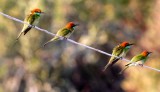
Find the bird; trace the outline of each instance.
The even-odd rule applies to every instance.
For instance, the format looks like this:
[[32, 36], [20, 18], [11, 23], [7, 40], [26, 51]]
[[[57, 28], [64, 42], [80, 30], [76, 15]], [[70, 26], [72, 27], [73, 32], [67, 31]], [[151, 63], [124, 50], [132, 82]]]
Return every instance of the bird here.
[[[132, 45], [135, 45], [132, 43], [131, 44], [127, 42], [126, 41], [122, 42], [122, 43], [114, 47], [112, 51], [112, 54], [113, 56], [110, 58], [109, 63], [104, 68], [103, 71], [105, 71], [108, 67], [113, 66], [119, 59], [122, 59], [123, 57], [125, 57], [128, 51], [128, 52]], [[114, 56], [117, 56], [117, 57]], [[117, 58], [117, 57], [119, 57]]]
[[137, 55], [133, 57], [129, 63], [124, 66], [126, 67], [122, 70], [121, 70], [119, 74], [123, 74], [121, 73], [123, 72], [128, 68], [131, 66], [135, 65], [135, 66], [139, 64], [139, 65], [143, 66], [143, 65], [146, 61], [148, 58], [148, 56], [153, 52], [151, 52], [144, 50], [144, 51]]
[[[16, 39], [17, 41], [22, 34], [23, 32], [25, 36], [26, 33], [27, 35], [28, 30], [29, 32], [31, 28], [35, 26], [33, 25], [39, 22], [38, 21], [42, 13], [45, 13], [40, 10], [42, 9], [36, 8], [34, 9], [30, 12], [30, 14], [25, 17], [24, 22], [28, 23], [28, 24], [24, 24], [22, 29], [17, 38]], [[30, 26], [31, 24], [33, 26]], [[28, 25], [29, 23], [30, 25]]]
[[79, 25], [72, 22], [68, 22], [65, 27], [61, 29], [57, 32], [55, 37], [54, 37], [43, 45], [43, 47], [47, 46], [45, 45], [53, 41], [61, 40], [60, 39], [60, 37], [64, 37], [65, 39], [69, 38], [74, 31], [75, 27]]

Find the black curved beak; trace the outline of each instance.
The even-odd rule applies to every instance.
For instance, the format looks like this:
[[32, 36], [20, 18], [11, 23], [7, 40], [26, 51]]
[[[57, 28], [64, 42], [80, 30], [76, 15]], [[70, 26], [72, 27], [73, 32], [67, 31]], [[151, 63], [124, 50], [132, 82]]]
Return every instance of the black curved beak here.
[[148, 52], [150, 54], [153, 52]]
[[74, 26], [79, 26], [79, 24], [75, 24]]
[[42, 12], [40, 13], [44, 14], [44, 12]]
[[129, 46], [134, 45], [136, 44], [132, 43], [130, 44], [129, 45]]

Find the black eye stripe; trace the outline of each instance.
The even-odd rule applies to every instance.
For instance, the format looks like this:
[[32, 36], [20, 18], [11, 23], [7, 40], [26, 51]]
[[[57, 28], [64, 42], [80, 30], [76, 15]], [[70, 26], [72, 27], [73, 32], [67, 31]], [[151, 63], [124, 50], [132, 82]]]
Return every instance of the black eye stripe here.
[[42, 13], [38, 11], [37, 11], [37, 13]]

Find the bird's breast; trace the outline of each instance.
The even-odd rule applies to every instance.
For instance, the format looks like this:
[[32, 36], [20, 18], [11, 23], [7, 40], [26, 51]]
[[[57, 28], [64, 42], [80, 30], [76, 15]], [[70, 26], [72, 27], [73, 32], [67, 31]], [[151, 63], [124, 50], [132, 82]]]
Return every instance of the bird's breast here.
[[120, 57], [125, 57], [126, 55], [127, 54], [123, 51], [120, 55]]

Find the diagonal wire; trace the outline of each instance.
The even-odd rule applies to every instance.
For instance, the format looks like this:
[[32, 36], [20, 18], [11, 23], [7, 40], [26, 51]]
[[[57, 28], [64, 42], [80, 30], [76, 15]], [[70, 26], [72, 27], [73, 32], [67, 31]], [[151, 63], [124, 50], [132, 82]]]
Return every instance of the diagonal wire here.
[[[84, 44], [82, 44], [70, 39], [67, 39], [67, 41], [68, 41], [75, 44], [82, 46], [95, 51], [100, 53], [111, 57], [112, 56], [119, 58], [120, 57], [115, 56], [111, 54], [98, 49], [88, 46]], [[24, 24], [28, 24], [29, 26], [33, 26], [31, 25], [30, 25], [27, 23], [23, 21], [8, 15], [2, 12], [0, 12], [0, 15], [2, 15], [10, 19]], [[57, 36], [57, 35], [50, 32], [44, 29], [40, 28], [36, 26], [34, 28], [38, 30], [53, 36]], [[147, 69], [153, 70], [159, 72], [160, 72], [160, 70], [149, 66], [143, 65], [144, 68], [149, 68]], [[130, 62], [130, 60], [123, 58], [122, 60], [129, 62]], [[61, 38], [63, 38], [62, 36]]]

